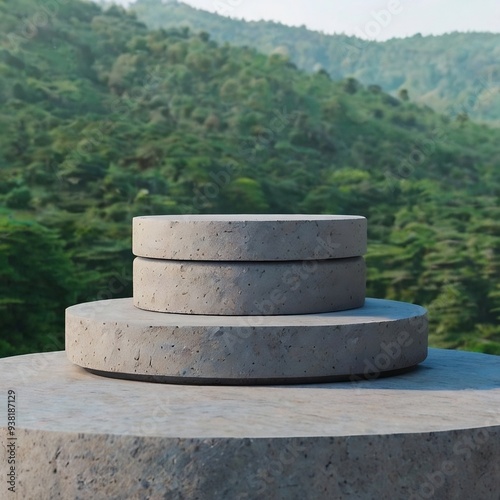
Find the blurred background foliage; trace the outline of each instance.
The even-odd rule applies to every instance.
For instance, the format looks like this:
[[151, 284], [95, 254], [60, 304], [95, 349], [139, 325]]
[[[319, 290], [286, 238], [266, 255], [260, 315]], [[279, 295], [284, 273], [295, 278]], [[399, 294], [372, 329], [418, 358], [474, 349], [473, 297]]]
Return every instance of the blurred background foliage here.
[[[52, 14], [41, 23], [41, 4], [32, 0], [0, 0], [0, 276], [0, 356], [64, 348], [64, 308], [77, 302], [131, 296], [131, 218], [136, 215], [207, 213], [333, 213], [365, 215], [369, 219], [368, 290], [371, 296], [409, 301], [429, 307], [431, 345], [500, 354], [500, 207], [500, 129], [470, 120], [466, 109], [441, 114], [413, 101], [414, 88], [391, 95], [381, 76], [366, 84], [355, 78], [355, 71], [299, 70], [290, 55], [276, 50], [266, 55], [250, 47], [238, 47], [212, 41], [212, 34], [181, 28], [148, 29], [137, 17], [145, 18], [146, 6], [159, 3], [140, 1], [138, 15], [115, 6], [104, 10], [96, 4], [77, 0], [56, 3]], [[413, 63], [411, 71], [428, 71], [427, 64]], [[253, 35], [254, 41], [266, 40], [265, 33]], [[446, 94], [452, 102], [459, 95]], [[218, 37], [223, 28], [213, 28]]]

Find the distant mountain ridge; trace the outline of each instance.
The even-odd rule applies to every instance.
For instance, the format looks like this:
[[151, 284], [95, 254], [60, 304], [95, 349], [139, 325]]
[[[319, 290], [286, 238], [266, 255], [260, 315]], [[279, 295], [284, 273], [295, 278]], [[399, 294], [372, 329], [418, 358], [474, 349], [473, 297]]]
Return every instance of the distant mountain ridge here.
[[500, 34], [474, 33], [454, 33], [438, 36], [425, 36], [418, 35], [404, 39], [394, 39], [384, 42], [368, 42], [359, 38], [339, 34], [328, 35], [308, 30], [304, 27], [291, 27], [268, 21], [249, 22], [228, 18], [197, 9], [175, 0], [138, 0], [130, 6], [149, 27], [164, 28], [187, 26], [195, 32], [206, 31], [217, 41], [241, 46], [248, 45], [268, 54], [276, 52], [287, 55], [297, 66], [310, 72], [323, 68], [335, 80], [353, 76], [364, 84], [378, 84], [386, 91], [396, 96], [404, 88], [412, 100], [430, 106], [437, 111], [450, 116], [465, 113], [473, 119], [500, 126]]

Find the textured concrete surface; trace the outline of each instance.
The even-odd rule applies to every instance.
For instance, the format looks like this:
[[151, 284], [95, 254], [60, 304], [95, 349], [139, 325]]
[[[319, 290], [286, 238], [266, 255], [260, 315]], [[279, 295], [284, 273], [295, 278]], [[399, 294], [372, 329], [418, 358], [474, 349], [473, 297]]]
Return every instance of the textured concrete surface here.
[[362, 307], [366, 292], [366, 272], [364, 258], [357, 258], [294, 262], [197, 262], [135, 258], [133, 272], [134, 304], [140, 308], [153, 311], [189, 314], [224, 315], [265, 315], [302, 314], [337, 311]]
[[66, 310], [66, 351], [70, 360], [83, 367], [133, 376], [150, 376], [162, 382], [162, 377], [172, 377], [166, 381], [205, 383], [256, 383], [291, 382], [326, 377], [344, 377], [356, 374], [372, 377], [377, 373], [410, 367], [424, 360], [427, 354], [427, 316], [424, 308], [406, 303], [368, 298], [363, 308], [343, 312], [305, 315], [271, 316], [210, 316], [173, 314], [144, 311], [134, 307], [131, 299], [118, 299], [80, 304]]
[[154, 216], [134, 217], [133, 222], [133, 253], [137, 256], [162, 259], [191, 260], [264, 261], [287, 260], [316, 260], [362, 256], [366, 252], [367, 240], [367, 222], [364, 217], [343, 215], [190, 215], [188, 216]]
[[[6, 409], [6, 391], [13, 388], [17, 395], [17, 493], [7, 493], [5, 481], [0, 485], [2, 498], [35, 499], [265, 499], [411, 499], [497, 499], [500, 485], [500, 357], [431, 349], [425, 362], [413, 372], [390, 378], [380, 378], [369, 381], [296, 386], [234, 387], [207, 387], [152, 384], [98, 377], [70, 363], [62, 352], [0, 359], [1, 406]], [[0, 477], [6, 477], [6, 412], [0, 412]]]

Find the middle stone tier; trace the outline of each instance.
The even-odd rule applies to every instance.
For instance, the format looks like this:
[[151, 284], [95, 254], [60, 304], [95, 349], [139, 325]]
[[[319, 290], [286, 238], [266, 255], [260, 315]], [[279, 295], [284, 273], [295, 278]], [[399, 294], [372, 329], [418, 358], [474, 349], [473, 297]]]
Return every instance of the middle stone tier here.
[[234, 315], [238, 316], [304, 314], [331, 312], [363, 307], [366, 291], [366, 272], [364, 259], [360, 257], [349, 258], [313, 261], [249, 262], [223, 262], [182, 261], [136, 258], [133, 271], [134, 305], [141, 309], [160, 312], [207, 315]]

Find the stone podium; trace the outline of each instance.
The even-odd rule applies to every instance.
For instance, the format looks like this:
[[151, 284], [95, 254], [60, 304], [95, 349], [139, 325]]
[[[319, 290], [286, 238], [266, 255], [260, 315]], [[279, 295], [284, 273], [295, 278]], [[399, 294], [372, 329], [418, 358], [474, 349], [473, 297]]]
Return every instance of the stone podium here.
[[[427, 316], [422, 306], [365, 297], [366, 218], [354, 216], [165, 216], [133, 219], [134, 297], [75, 305], [66, 311], [66, 352], [25, 355], [0, 360], [3, 395], [9, 390], [15, 394], [14, 442], [6, 411], [2, 417], [2, 458], [0, 473], [5, 480], [5, 498], [253, 499], [500, 498], [500, 357], [427, 348]], [[7, 476], [14, 448], [15, 476]], [[8, 491], [8, 479], [14, 477], [15, 491]]]

